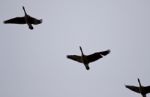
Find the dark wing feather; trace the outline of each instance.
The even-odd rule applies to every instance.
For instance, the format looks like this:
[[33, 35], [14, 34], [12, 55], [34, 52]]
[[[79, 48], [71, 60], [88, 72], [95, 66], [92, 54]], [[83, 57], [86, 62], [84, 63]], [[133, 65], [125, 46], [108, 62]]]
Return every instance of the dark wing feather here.
[[93, 62], [103, 57], [104, 56], [105, 56], [110, 53], [110, 50], [105, 50], [107, 51], [97, 52], [95, 53], [87, 56], [87, 59], [90, 61], [88, 62]]
[[92, 54], [87, 56], [87, 58], [89, 62], [93, 62], [103, 57], [99, 52]]
[[135, 86], [125, 85], [125, 87], [135, 92], [140, 93], [139, 87]]
[[37, 19], [28, 15], [28, 22], [31, 24], [36, 24], [34, 25], [42, 23], [42, 20], [41, 19]]
[[101, 55], [105, 56], [110, 53], [110, 50], [108, 50], [100, 52]]
[[78, 62], [82, 63], [82, 61], [81, 56], [73, 55], [67, 55], [67, 58], [71, 59]]
[[26, 22], [25, 23], [25, 18], [23, 17], [17, 17], [4, 21], [5, 24], [9, 23], [16, 24], [25, 24]]
[[144, 86], [144, 89], [146, 93], [150, 93], [150, 86], [146, 86], [145, 88]]

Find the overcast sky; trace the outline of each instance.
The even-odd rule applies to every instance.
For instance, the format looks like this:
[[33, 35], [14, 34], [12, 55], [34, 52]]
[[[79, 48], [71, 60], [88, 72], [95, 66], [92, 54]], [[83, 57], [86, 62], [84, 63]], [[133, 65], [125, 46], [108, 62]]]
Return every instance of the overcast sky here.
[[[124, 87], [125, 84], [134, 85], [138, 85], [137, 78], [140, 78], [143, 85], [150, 85], [150, 42], [150, 0], [35, 0], [1, 0], [0, 9], [1, 14], [0, 17], [0, 68], [0, 97], [140, 97], [142, 96], [129, 90]], [[84, 54], [91, 54], [95, 52], [110, 49], [111, 53], [103, 58], [90, 64], [90, 69], [88, 72], [83, 65], [77, 62], [67, 59], [65, 55], [75, 54], [80, 55], [79, 46], [82, 46]], [[18, 16], [25, 16], [21, 6], [25, 6], [26, 10], [28, 14], [39, 19], [43, 19], [43, 23], [39, 25], [34, 25], [34, 30], [30, 30], [27, 25], [17, 25], [3, 24], [3, 21]]]

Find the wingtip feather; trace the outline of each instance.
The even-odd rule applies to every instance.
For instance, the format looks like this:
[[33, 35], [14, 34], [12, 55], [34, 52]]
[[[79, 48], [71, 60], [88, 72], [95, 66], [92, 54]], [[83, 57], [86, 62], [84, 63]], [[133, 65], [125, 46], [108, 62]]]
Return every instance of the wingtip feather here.
[[6, 24], [6, 21], [3, 21], [4, 24]]
[[70, 58], [70, 55], [65, 56], [68, 58]]
[[109, 48], [108, 50], [101, 52], [102, 55], [105, 56], [111, 52]]

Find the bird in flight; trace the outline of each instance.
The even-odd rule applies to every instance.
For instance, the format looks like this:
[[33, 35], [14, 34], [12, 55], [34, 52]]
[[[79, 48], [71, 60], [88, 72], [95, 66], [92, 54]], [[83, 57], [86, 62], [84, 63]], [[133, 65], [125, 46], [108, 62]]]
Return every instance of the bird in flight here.
[[22, 6], [23, 10], [25, 15], [22, 17], [17, 17], [10, 19], [4, 21], [4, 24], [27, 24], [30, 30], [34, 29], [33, 28], [32, 24], [37, 25], [37, 24], [41, 24], [42, 23], [42, 19], [37, 19], [28, 15], [26, 11], [24, 6]]
[[103, 58], [103, 56], [105, 56], [110, 53], [110, 50], [103, 51], [94, 53], [90, 55], [84, 55], [83, 51], [81, 47], [82, 46], [79, 47], [81, 52], [81, 56], [77, 55], [67, 55], [67, 58], [71, 59], [78, 62], [83, 63], [87, 71], [88, 70], [90, 69], [89, 64], [90, 63], [95, 61], [101, 58]]
[[146, 94], [149, 93], [150, 93], [150, 86], [142, 86], [139, 78], [138, 79], [139, 86], [125, 85], [125, 87], [137, 93], [139, 93], [143, 96], [141, 97], [146, 97]]

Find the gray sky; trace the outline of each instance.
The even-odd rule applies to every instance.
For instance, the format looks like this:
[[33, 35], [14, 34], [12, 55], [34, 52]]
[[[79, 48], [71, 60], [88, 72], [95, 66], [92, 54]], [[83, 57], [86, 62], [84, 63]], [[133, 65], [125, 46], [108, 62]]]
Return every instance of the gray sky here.
[[[150, 71], [150, 48], [149, 44], [150, 38], [150, 0], [36, 0], [1, 0], [0, 7], [1, 17], [0, 30], [0, 97], [140, 97], [142, 96], [129, 90], [124, 87], [125, 84], [138, 85], [137, 78], [140, 77], [142, 85], [150, 85], [150, 79], [149, 75]], [[90, 64], [90, 70], [86, 72], [84, 65], [68, 59], [65, 56], [69, 54], [80, 54], [79, 46], [82, 46], [84, 53], [89, 54], [103, 50], [111, 49], [111, 53], [102, 59]], [[18, 16], [23, 16], [24, 14], [21, 6], [25, 6], [27, 13], [32, 16], [43, 20], [42, 24], [34, 26], [34, 30], [29, 30], [27, 25], [7, 25], [3, 24], [4, 20]]]

